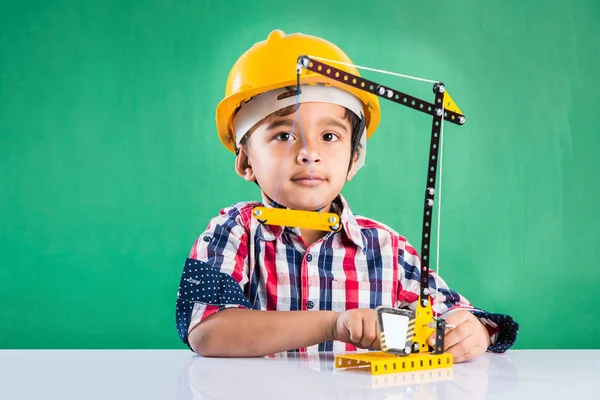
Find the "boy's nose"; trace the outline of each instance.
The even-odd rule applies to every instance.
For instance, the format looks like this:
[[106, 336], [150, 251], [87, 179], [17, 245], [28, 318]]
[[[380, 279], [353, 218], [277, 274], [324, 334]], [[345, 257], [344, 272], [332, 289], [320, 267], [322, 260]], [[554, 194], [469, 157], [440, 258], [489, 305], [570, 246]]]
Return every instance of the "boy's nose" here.
[[318, 152], [308, 143], [302, 143], [297, 156], [297, 162], [300, 164], [307, 164], [316, 163], [320, 162], [320, 156]]

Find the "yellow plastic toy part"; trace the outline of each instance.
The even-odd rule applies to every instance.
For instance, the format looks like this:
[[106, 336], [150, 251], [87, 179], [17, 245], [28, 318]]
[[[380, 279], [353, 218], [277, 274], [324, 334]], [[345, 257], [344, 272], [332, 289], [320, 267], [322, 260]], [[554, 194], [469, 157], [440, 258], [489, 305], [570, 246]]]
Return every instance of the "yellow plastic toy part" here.
[[426, 352], [429, 347], [428, 340], [431, 335], [436, 331], [430, 324], [434, 324], [433, 315], [433, 311], [431, 305], [423, 307], [419, 300], [417, 308], [415, 311], [414, 334], [413, 343], [418, 344], [419, 348], [421, 352]]
[[328, 213], [277, 208], [270, 208], [259, 206], [253, 208], [253, 215], [259, 222], [272, 225], [295, 227], [318, 230], [339, 232], [342, 228], [339, 216], [334, 213]]
[[453, 358], [451, 354], [447, 353], [442, 354], [420, 353], [413, 353], [407, 356], [400, 356], [380, 351], [372, 352], [350, 354], [335, 355], [335, 368], [340, 369], [359, 368], [368, 367], [372, 375], [377, 375], [440, 368], [446, 368], [453, 365]]
[[457, 113], [462, 115], [462, 113], [447, 91], [445, 91], [444, 94], [444, 109]]
[[[363, 353], [348, 353], [335, 356], [335, 369], [342, 369], [369, 367], [370, 372], [374, 375], [452, 367], [454, 359], [450, 353], [444, 353], [442, 348], [434, 349], [429, 345], [428, 340], [435, 331], [435, 322], [432, 308], [429, 302], [423, 307], [420, 300], [415, 311], [404, 310], [381, 306], [377, 308], [378, 318], [378, 325], [381, 347], [382, 351]], [[395, 340], [385, 340], [391, 338]]]

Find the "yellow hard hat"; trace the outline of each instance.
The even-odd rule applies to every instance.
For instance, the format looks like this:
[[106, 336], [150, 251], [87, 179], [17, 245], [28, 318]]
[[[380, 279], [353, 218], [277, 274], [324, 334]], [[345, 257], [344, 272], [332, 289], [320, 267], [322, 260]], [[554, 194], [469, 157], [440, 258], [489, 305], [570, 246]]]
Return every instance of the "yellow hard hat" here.
[[[216, 121], [218, 133], [221, 141], [231, 152], [235, 153], [235, 139], [233, 127], [233, 118], [236, 111], [242, 102], [267, 91], [297, 84], [296, 66], [299, 56], [304, 55], [313, 56], [341, 62], [348, 64], [353, 64], [347, 55], [337, 46], [323, 39], [313, 36], [298, 33], [286, 35], [282, 30], [273, 30], [266, 40], [255, 44], [240, 57], [233, 66], [228, 77], [224, 98], [218, 105], [216, 111]], [[376, 95], [342, 83], [311, 71], [303, 69], [300, 78], [302, 84], [325, 84], [340, 88], [354, 95], [362, 102], [366, 125], [367, 138], [373, 134], [379, 124], [380, 116], [380, 104]], [[336, 68], [360, 77], [359, 72], [355, 67], [335, 64]]]

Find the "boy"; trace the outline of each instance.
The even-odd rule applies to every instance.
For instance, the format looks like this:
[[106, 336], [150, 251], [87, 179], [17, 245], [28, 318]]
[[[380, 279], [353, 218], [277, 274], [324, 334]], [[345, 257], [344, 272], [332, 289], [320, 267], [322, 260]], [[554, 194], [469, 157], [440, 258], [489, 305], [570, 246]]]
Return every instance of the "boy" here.
[[[266, 41], [258, 43], [240, 57], [229, 74], [225, 98], [217, 107], [217, 126], [222, 143], [236, 155], [235, 169], [242, 178], [259, 186], [263, 202], [240, 202], [221, 211], [195, 243], [185, 264], [177, 299], [177, 327], [182, 341], [197, 353], [206, 356], [261, 356], [289, 350], [338, 352], [379, 348], [375, 307], [381, 305], [415, 310], [419, 294], [420, 261], [416, 251], [401, 235], [377, 221], [354, 215], [340, 193], [346, 181], [350, 181], [365, 162], [366, 140], [375, 130], [379, 121], [379, 103], [377, 97], [367, 92], [341, 84], [315, 73], [301, 72], [299, 94], [295, 67], [298, 56], [303, 54], [353, 64], [342, 50], [325, 40], [301, 34], [288, 35], [273, 30]], [[429, 297], [434, 311], [456, 327], [447, 331], [445, 348], [458, 364], [488, 351], [504, 352], [515, 342], [518, 326], [509, 316], [489, 313], [476, 309], [461, 295], [449, 289], [441, 278], [430, 272], [430, 287], [438, 290]], [[337, 213], [343, 227], [338, 233], [262, 224], [251, 215], [256, 205]], [[344, 71], [359, 75], [355, 67], [345, 66]]]

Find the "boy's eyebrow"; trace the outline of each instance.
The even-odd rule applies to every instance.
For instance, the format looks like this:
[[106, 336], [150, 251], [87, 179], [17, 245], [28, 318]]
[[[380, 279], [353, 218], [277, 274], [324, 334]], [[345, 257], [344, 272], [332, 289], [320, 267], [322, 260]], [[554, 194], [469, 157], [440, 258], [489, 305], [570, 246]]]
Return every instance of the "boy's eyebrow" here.
[[326, 117], [322, 119], [321, 118], [321, 122], [328, 125], [332, 125], [342, 129], [347, 132], [348, 130], [347, 126], [341, 122], [337, 119], [330, 117]]
[[[293, 120], [288, 118], [283, 119], [278, 119], [272, 122], [267, 126], [267, 130], [272, 130], [281, 127], [289, 127], [291, 128], [293, 124]], [[319, 122], [325, 125], [332, 125], [342, 129], [347, 132], [348, 130], [347, 126], [341, 122], [337, 119], [330, 117], [323, 117]]]
[[278, 119], [269, 123], [269, 124], [266, 129], [268, 130], [272, 130], [281, 127], [292, 127], [294, 121], [287, 118], [285, 119]]

